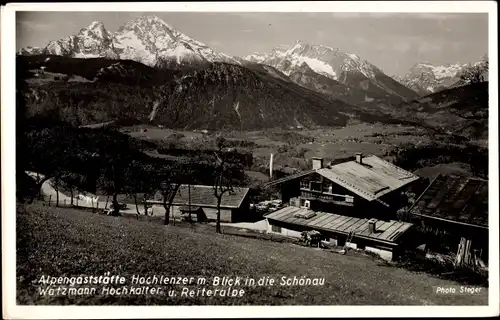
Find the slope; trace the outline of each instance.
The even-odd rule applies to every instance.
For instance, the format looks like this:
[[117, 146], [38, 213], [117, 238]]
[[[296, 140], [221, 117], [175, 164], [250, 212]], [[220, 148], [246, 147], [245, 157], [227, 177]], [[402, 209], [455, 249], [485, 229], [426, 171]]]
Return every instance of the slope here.
[[[450, 281], [433, 278], [427, 275], [379, 265], [369, 257], [353, 255], [342, 256], [319, 250], [283, 243], [278, 243], [227, 235], [216, 235], [212, 228], [185, 228], [173, 226], [166, 227], [148, 222], [116, 217], [103, 216], [73, 209], [30, 207], [17, 207], [17, 304], [66, 305], [70, 304], [89, 305], [103, 304], [126, 305], [338, 305], [420, 305], [424, 304], [445, 305], [487, 305], [487, 295], [444, 295], [428, 294], [433, 286], [447, 286], [456, 284]], [[164, 291], [174, 289], [179, 292], [175, 298], [166, 294], [152, 295], [120, 295], [103, 297], [99, 288], [97, 295], [42, 297], [36, 288], [42, 272], [52, 276], [102, 275], [106, 272], [126, 277], [128, 287], [133, 274], [144, 276], [161, 275], [193, 277], [202, 277], [207, 280], [206, 289], [217, 289], [212, 284], [214, 276], [247, 277], [258, 279], [265, 276], [276, 279], [275, 286], [247, 286], [243, 284], [234, 288], [245, 290], [242, 297], [213, 297], [201, 296], [187, 297], [180, 294], [184, 286], [194, 290], [203, 288], [193, 285], [159, 285]], [[279, 286], [281, 277], [295, 277], [324, 278], [324, 286]]]
[[[325, 96], [297, 85], [280, 72], [271, 67], [256, 65], [244, 67], [231, 64], [217, 63], [185, 71], [152, 68], [133, 61], [114, 60], [101, 58], [81, 59], [56, 56], [18, 56], [18, 76], [25, 77], [31, 85], [25, 95], [28, 105], [28, 115], [48, 113], [77, 125], [84, 125], [116, 120], [132, 120], [175, 128], [200, 129], [233, 129], [250, 130], [272, 127], [286, 127], [343, 126], [349, 118], [356, 114], [356, 108], [343, 102]], [[88, 81], [71, 81], [76, 74]], [[59, 77], [49, 77], [49, 73], [56, 73]]]
[[402, 105], [397, 112], [399, 117], [420, 121], [436, 129], [462, 136], [475, 139], [488, 139], [488, 82], [482, 82], [444, 90], [421, 98], [410, 103]]
[[[33, 78], [36, 72], [41, 74], [42, 68], [45, 73], [55, 73], [67, 76], [66, 80], [71, 81], [71, 77], [75, 76], [79, 76], [91, 81], [96, 81], [115, 82], [125, 84], [146, 86], [147, 85], [159, 85], [164, 84], [173, 80], [179, 72], [174, 70], [159, 70], [131, 60], [118, 60], [103, 58], [72, 58], [63, 56], [51, 55], [34, 55], [30, 56], [17, 56], [16, 61], [17, 71], [19, 75], [29, 78]], [[37, 78], [44, 78], [39, 74]]]
[[[197, 128], [202, 128], [210, 130], [221, 129], [231, 129], [252, 130], [273, 127], [287, 127], [344, 126], [349, 117], [342, 113], [351, 110], [355, 108], [337, 100], [332, 100], [283, 79], [279, 76], [230, 64], [213, 63], [210, 67], [191, 71], [184, 76], [172, 87], [163, 94], [168, 97], [159, 109], [157, 117], [171, 120], [168, 125], [176, 127]], [[176, 110], [173, 114], [167, 112], [172, 109]]]

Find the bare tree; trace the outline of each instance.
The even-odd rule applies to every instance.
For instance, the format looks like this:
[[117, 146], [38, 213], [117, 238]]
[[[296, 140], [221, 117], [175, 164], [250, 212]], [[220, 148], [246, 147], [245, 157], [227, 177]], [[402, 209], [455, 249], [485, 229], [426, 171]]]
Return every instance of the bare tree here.
[[215, 154], [214, 182], [213, 186], [214, 194], [217, 200], [217, 210], [216, 233], [221, 233], [221, 206], [223, 195], [234, 193], [234, 188], [238, 183], [240, 175], [242, 171], [241, 165], [232, 161], [230, 150], [226, 146], [226, 140], [220, 136], [216, 141], [217, 150], [213, 153]]
[[152, 163], [147, 163], [140, 161], [142, 162], [133, 162], [133, 165], [131, 167], [131, 179], [133, 182], [130, 186], [129, 194], [134, 198], [134, 201], [138, 218], [141, 213], [139, 207], [137, 197], [138, 193], [142, 195], [142, 201], [144, 208], [144, 215], [147, 215], [148, 211], [147, 200], [152, 197], [157, 188], [156, 180], [156, 174], [155, 165]]
[[137, 195], [135, 192], [133, 195], [136, 211], [136, 218], [139, 219], [140, 213], [138, 206], [137, 199]]
[[[160, 190], [163, 200], [163, 206], [165, 210], [165, 214], [164, 225], [169, 225], [171, 207], [176, 194], [177, 194], [178, 190], [180, 187], [180, 183], [177, 182], [175, 183], [168, 181], [163, 181]], [[175, 223], [175, 217], [173, 212], [172, 211], [172, 216], [174, 220], [174, 225]]]
[[51, 186], [53, 187], [56, 192], [56, 207], [60, 206], [59, 205], [59, 191], [61, 183], [60, 182], [60, 177], [57, 175], [56, 175], [51, 182]]
[[86, 176], [69, 172], [63, 175], [59, 181], [59, 184], [62, 189], [66, 190], [70, 193], [71, 201], [70, 199], [70, 203], [73, 207], [74, 203], [75, 192], [83, 186], [86, 182]]
[[[189, 180], [191, 171], [191, 167], [189, 162], [175, 162], [169, 166], [165, 166], [160, 169], [156, 174], [156, 178], [158, 182], [158, 187], [163, 199], [163, 206], [165, 210], [165, 219], [164, 224], [168, 226], [170, 217], [169, 216], [174, 199], [182, 183]], [[175, 225], [175, 218], [173, 210], [172, 212], [172, 217]]]

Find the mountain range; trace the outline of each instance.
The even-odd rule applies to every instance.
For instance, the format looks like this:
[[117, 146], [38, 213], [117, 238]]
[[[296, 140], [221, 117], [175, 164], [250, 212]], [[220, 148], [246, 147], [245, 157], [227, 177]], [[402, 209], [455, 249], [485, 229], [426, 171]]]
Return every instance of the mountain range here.
[[25, 55], [41, 54], [52, 55], [58, 55], [77, 58], [105, 58], [137, 61], [149, 66], [166, 68], [198, 65], [214, 62], [224, 62], [240, 64], [238, 60], [222, 53], [217, 52], [204, 44], [181, 33], [156, 16], [143, 16], [128, 22], [113, 33], [109, 32], [102, 22], [95, 21], [75, 34], [59, 40], [50, 41], [45, 48], [28, 47], [21, 49], [19, 53]]
[[23, 55], [57, 55], [76, 58], [102, 58], [138, 61], [148, 66], [172, 69], [190, 68], [209, 65], [211, 63], [218, 62], [249, 66], [256, 63], [267, 65], [280, 72], [294, 82], [307, 88], [327, 94], [353, 104], [371, 102], [375, 100], [394, 99], [398, 102], [415, 97], [416, 93], [386, 75], [377, 67], [365, 60], [361, 60], [358, 56], [325, 46], [308, 44], [300, 40], [290, 46], [281, 46], [267, 54], [256, 54], [241, 58], [227, 55], [214, 50], [204, 44], [181, 33], [156, 16], [143, 16], [128, 22], [113, 33], [109, 32], [102, 22], [95, 21], [75, 34], [62, 39], [50, 41], [44, 48], [30, 47], [23, 48], [17, 53]]
[[404, 77], [400, 77], [394, 76], [395, 79], [406, 86], [412, 89], [421, 95], [425, 95], [451, 88], [461, 86], [467, 84], [461, 77], [467, 68], [479, 66], [483, 68], [482, 75], [487, 82], [488, 78], [488, 67], [484, 68], [487, 61], [484, 57], [482, 60], [471, 64], [467, 64], [459, 63], [443, 65], [436, 65], [429, 63], [418, 63], [414, 65]]
[[102, 22], [95, 21], [75, 34], [58, 40], [52, 40], [43, 48], [28, 46], [17, 51], [21, 55], [57, 55], [76, 58], [102, 58], [137, 61], [148, 66], [170, 69], [180, 69], [207, 66], [211, 63], [220, 62], [248, 66], [252, 64], [264, 64], [282, 73], [292, 81], [302, 86], [331, 96], [352, 104], [361, 104], [381, 102], [398, 103], [447, 88], [458, 82], [461, 71], [467, 64], [452, 64], [444, 66], [438, 66], [427, 63], [416, 63], [404, 77], [390, 77], [369, 61], [361, 59], [358, 55], [322, 45], [312, 44], [299, 40], [291, 45], [280, 45], [268, 53], [255, 53], [242, 58], [230, 56], [212, 49], [206, 45], [178, 31], [156, 16], [145, 15], [126, 23], [113, 33], [108, 31]]
[[371, 102], [382, 99], [386, 100], [395, 99], [399, 102], [416, 97], [416, 93], [389, 77], [376, 66], [354, 54], [345, 52], [337, 48], [333, 48], [321, 45], [312, 44], [299, 40], [291, 46], [278, 46], [269, 53], [255, 53], [244, 58], [249, 61], [269, 65], [274, 67], [290, 77], [294, 82], [317, 91], [356, 103], [365, 102]]
[[[372, 115], [346, 103], [300, 86], [272, 67], [257, 65], [246, 67], [234, 64], [216, 62], [204, 67], [185, 70], [177, 70], [153, 68], [131, 60], [113, 60], [105, 58], [74, 58], [59, 56], [17, 56], [17, 76], [28, 82], [28, 89], [24, 93], [28, 109], [26, 113], [31, 117], [47, 115], [79, 126], [110, 121], [149, 123], [173, 128], [217, 130], [254, 130], [276, 127], [287, 128], [311, 128], [319, 126], [345, 126], [350, 119], [361, 118], [375, 121], [376, 115]], [[43, 72], [37, 72], [41, 67], [45, 67]]]
[[[222, 128], [255, 129], [277, 125], [287, 127], [310, 127], [318, 125], [345, 125], [348, 120], [355, 118], [368, 120], [393, 121], [377, 114], [385, 108], [396, 109], [402, 104], [409, 103], [430, 92], [436, 92], [458, 83], [460, 72], [465, 65], [434, 66], [428, 63], [417, 63], [405, 77], [389, 77], [380, 68], [356, 55], [334, 48], [298, 40], [290, 45], [281, 45], [266, 53], [256, 53], [243, 57], [233, 57], [212, 49], [204, 44], [181, 33], [156, 16], [142, 16], [123, 25], [114, 33], [109, 32], [102, 22], [95, 21], [75, 34], [62, 39], [50, 41], [44, 48], [26, 47], [18, 51], [18, 67], [39, 86], [35, 90], [30, 103], [42, 109], [50, 107], [50, 100], [67, 101], [69, 113], [81, 113], [72, 106], [78, 99], [74, 96], [96, 95], [100, 97], [88, 98], [90, 105], [85, 116], [74, 116], [79, 125], [94, 121], [110, 120], [121, 112], [130, 113], [132, 118], [176, 127], [218, 129]], [[49, 90], [43, 85], [61, 77], [66, 80]], [[140, 111], [131, 104], [127, 107], [117, 107], [132, 100], [145, 106]], [[119, 83], [124, 86], [109, 89], [101, 84], [110, 82]], [[48, 74], [40, 75], [36, 70], [44, 69]], [[118, 106], [111, 110], [103, 105]], [[96, 119], [90, 112], [100, 114]], [[141, 89], [131, 89], [138, 85]]]
[[424, 95], [440, 91], [452, 86], [460, 80], [460, 74], [463, 69], [469, 65], [465, 64], [460, 64], [460, 63], [445, 65], [434, 65], [430, 63], [416, 63], [405, 76], [401, 77], [394, 76], [396, 80], [415, 91], [420, 95]]

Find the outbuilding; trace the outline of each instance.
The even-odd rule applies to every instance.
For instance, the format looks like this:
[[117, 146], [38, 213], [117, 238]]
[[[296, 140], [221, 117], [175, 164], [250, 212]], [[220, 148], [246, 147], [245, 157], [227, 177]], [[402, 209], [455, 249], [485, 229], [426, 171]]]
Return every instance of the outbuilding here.
[[[181, 185], [178, 190], [172, 203], [171, 212], [175, 217], [180, 217], [189, 211], [189, 207], [199, 211], [192, 211], [200, 214], [200, 218], [204, 217], [208, 220], [215, 221], [217, 218], [217, 199], [214, 193], [214, 187], [206, 185]], [[232, 192], [226, 192], [223, 196], [221, 202], [221, 222], [242, 222], [251, 221], [251, 216], [249, 196], [249, 188], [235, 187]], [[153, 200], [147, 201], [155, 206], [154, 211], [158, 212], [163, 210], [163, 198], [161, 194], [157, 193]]]

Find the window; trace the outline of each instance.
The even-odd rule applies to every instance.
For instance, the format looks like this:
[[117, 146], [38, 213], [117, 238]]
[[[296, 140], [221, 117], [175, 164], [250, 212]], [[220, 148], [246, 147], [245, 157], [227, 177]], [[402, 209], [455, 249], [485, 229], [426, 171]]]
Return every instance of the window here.
[[310, 189], [314, 191], [321, 191], [321, 182], [311, 182], [310, 185]]
[[281, 233], [281, 227], [279, 226], [271, 225], [272, 231], [273, 232]]
[[324, 192], [332, 194], [333, 192], [333, 185], [331, 183], [327, 183], [329, 184], [326, 184], [326, 188], [325, 188]]
[[301, 199], [301, 207], [306, 208], [310, 208], [310, 201], [308, 200]]
[[345, 202], [352, 203], [354, 202], [354, 197], [346, 195], [345, 200]]

